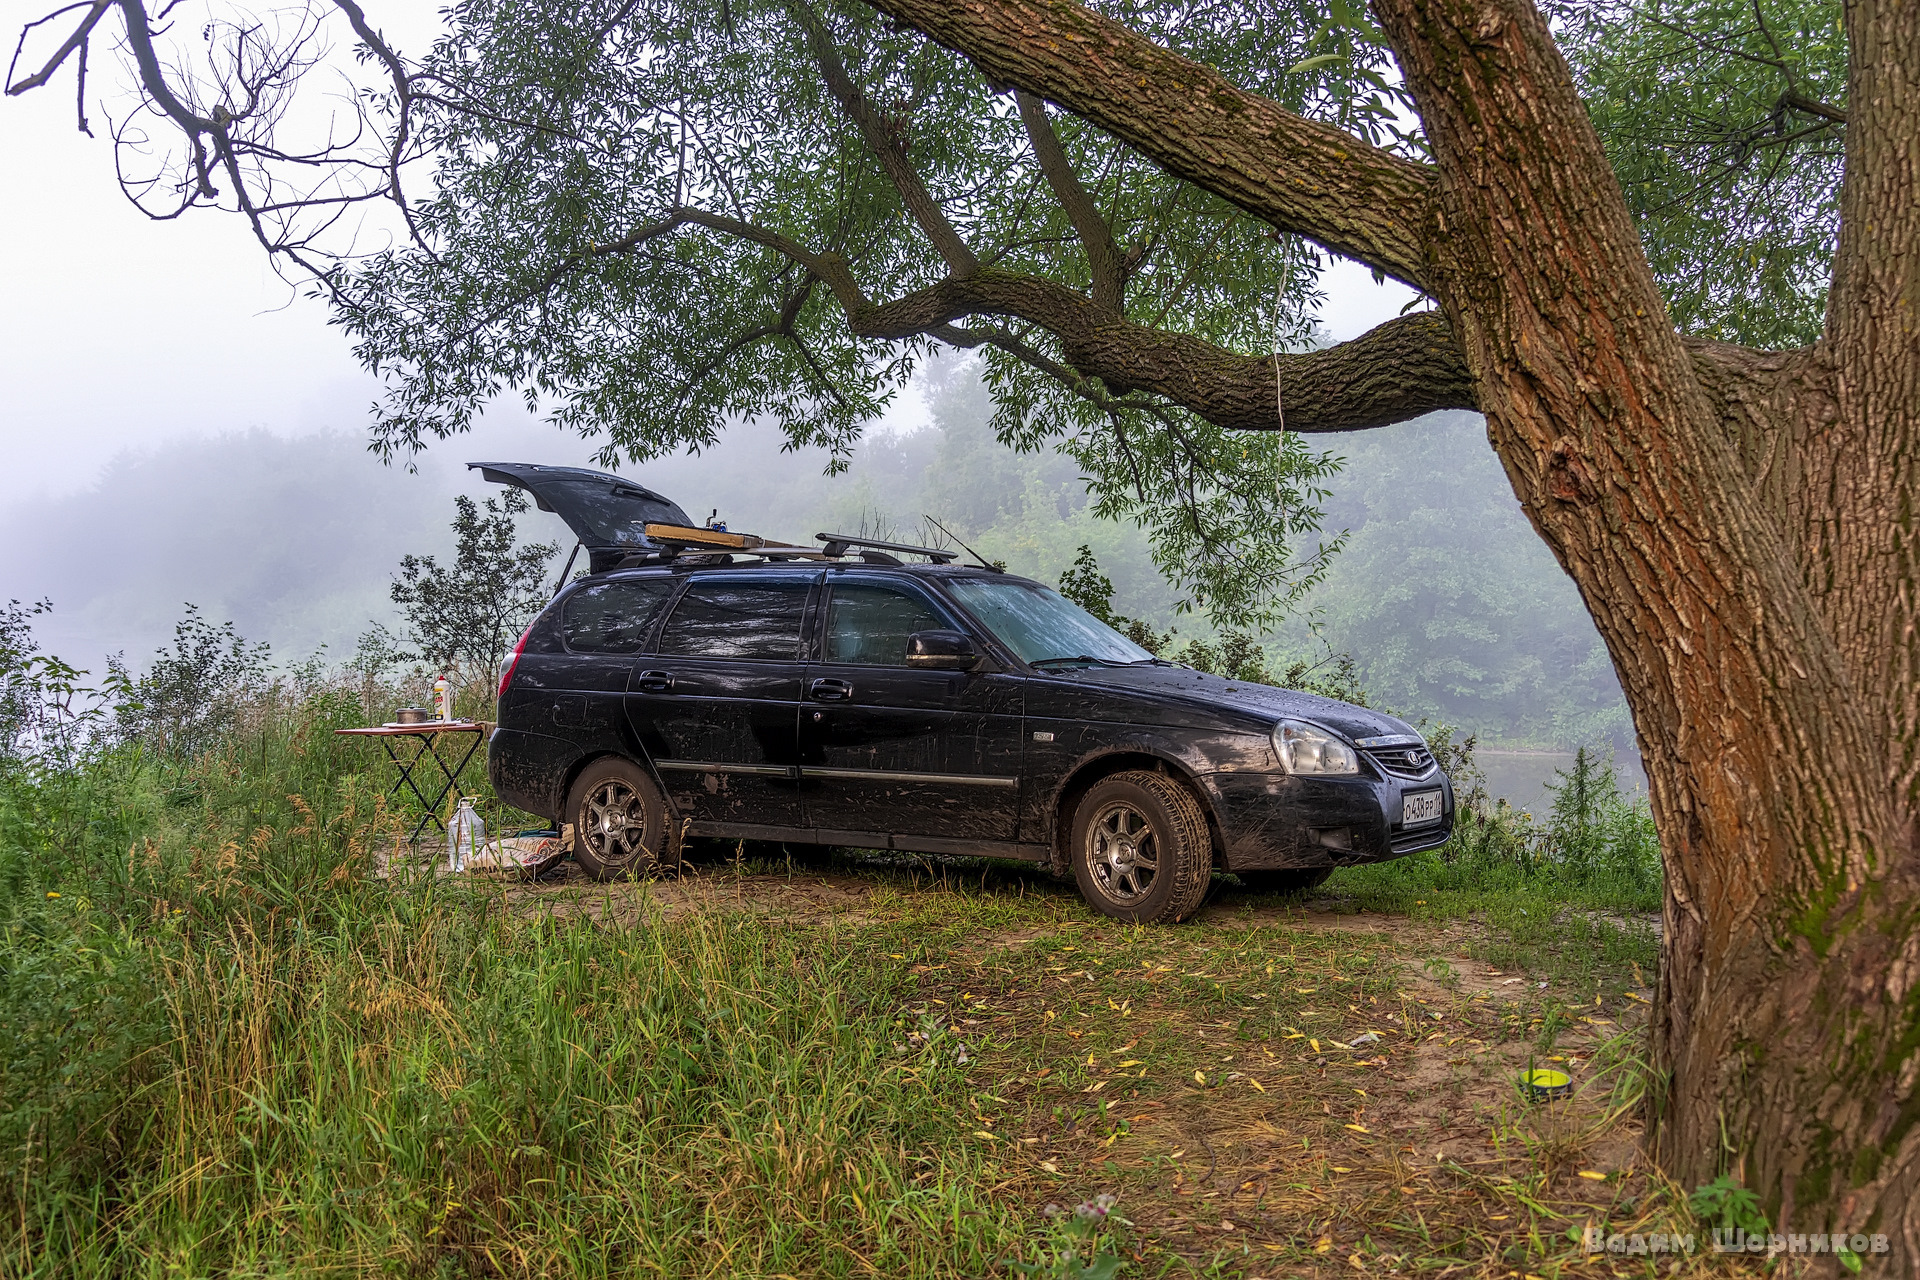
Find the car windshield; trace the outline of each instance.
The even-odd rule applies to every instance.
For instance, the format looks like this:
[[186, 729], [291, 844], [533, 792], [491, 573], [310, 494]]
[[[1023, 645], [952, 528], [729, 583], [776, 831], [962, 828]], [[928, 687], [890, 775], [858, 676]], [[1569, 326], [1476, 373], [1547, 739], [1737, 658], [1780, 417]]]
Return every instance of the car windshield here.
[[1032, 583], [981, 578], [950, 579], [946, 585], [959, 602], [1023, 660], [1035, 666], [1046, 664], [1119, 665], [1152, 661], [1153, 656], [1053, 590]]

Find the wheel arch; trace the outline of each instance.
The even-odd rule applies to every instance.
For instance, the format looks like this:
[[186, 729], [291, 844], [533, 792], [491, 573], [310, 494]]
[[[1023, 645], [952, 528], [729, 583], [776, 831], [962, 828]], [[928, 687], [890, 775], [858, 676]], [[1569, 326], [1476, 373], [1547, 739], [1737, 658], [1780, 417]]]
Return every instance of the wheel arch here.
[[1178, 781], [1195, 797], [1207, 821], [1212, 865], [1222, 869], [1225, 844], [1219, 814], [1209, 789], [1198, 783], [1198, 775], [1174, 754], [1140, 742], [1120, 746], [1082, 761], [1058, 784], [1047, 810], [1052, 826], [1049, 843], [1049, 868], [1056, 876], [1071, 876], [1070, 848], [1073, 811], [1087, 791], [1103, 779], [1119, 773], [1138, 770], [1160, 773]]
[[666, 804], [670, 817], [677, 814], [672, 796], [650, 758], [643, 752], [609, 748], [582, 752], [561, 774], [554, 802], [557, 824], [563, 825], [572, 820], [566, 809], [572, 792], [580, 776], [590, 767], [601, 760], [612, 758], [626, 760], [643, 770], [658, 789]]

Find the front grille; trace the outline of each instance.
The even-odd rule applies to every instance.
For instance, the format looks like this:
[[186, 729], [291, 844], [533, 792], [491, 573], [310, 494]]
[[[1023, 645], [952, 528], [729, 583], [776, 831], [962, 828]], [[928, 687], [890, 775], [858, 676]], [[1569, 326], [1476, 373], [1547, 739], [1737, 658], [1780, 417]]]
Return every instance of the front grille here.
[[1366, 753], [1370, 760], [1385, 773], [1402, 779], [1419, 780], [1430, 776], [1435, 770], [1435, 761], [1431, 752], [1423, 744], [1403, 747], [1369, 749]]

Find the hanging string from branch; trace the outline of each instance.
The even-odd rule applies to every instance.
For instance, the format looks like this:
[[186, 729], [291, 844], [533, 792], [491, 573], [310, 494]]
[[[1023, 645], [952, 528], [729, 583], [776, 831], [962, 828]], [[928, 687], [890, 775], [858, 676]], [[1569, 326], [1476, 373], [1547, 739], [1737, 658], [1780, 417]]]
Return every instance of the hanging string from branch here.
[[1277, 421], [1284, 440], [1287, 430], [1285, 421], [1281, 357], [1284, 345], [1283, 328], [1286, 300], [1293, 276], [1294, 260], [1288, 246], [1282, 246], [1283, 271], [1276, 285], [1276, 296], [1273, 323], [1273, 355], [1274, 359]]

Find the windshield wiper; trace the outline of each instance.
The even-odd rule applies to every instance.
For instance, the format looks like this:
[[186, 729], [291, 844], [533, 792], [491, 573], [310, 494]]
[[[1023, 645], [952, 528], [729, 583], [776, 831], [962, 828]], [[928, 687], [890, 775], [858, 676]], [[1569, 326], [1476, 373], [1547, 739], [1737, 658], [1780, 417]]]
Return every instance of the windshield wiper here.
[[1111, 667], [1131, 665], [1088, 655], [1068, 656], [1044, 658], [1030, 662], [1029, 665], [1037, 669], [1045, 670], [1056, 664], [1084, 664]]
[[1135, 660], [1124, 665], [1155, 665], [1173, 667], [1182, 665], [1156, 657], [1151, 657], [1144, 659]]

